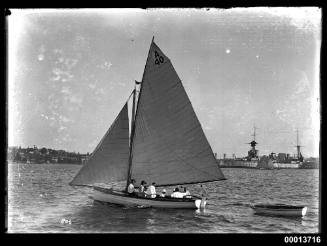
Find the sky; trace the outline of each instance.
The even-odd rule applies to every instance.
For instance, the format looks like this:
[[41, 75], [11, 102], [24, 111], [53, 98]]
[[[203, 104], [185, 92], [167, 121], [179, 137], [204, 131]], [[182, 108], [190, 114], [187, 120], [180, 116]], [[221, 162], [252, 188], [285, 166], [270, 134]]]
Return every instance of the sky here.
[[220, 9], [55, 9], [11, 10], [12, 14], [7, 17], [8, 35], [8, 145], [25, 147], [32, 146], [52, 148], [83, 153], [92, 152], [122, 108], [134, 87], [134, 80], [141, 81], [148, 52], [153, 35], [155, 42], [170, 59], [182, 82], [213, 151], [221, 158], [225, 152], [228, 158], [234, 154], [239, 157], [246, 156], [255, 126], [257, 146], [260, 155], [272, 153], [296, 153], [296, 130], [299, 129], [299, 143], [304, 157], [319, 156], [320, 126], [320, 89], [319, 85], [321, 30], [321, 9], [315, 7], [307, 8], [242, 8]]

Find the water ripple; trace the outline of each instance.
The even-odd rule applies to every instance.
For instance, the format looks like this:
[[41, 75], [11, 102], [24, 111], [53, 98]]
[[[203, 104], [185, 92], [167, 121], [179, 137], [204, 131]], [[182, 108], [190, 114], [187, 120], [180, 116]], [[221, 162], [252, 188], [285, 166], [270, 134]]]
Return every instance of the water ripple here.
[[[319, 170], [282, 170], [222, 169], [227, 180], [203, 184], [209, 195], [208, 205], [205, 210], [184, 210], [144, 208], [145, 209], [129, 208], [95, 202], [88, 197], [92, 194], [92, 189], [68, 186], [68, 184], [81, 167], [77, 165], [46, 165], [32, 165], [10, 164], [8, 168], [8, 232], [33, 233], [62, 232], [60, 233], [79, 232], [95, 233], [100, 232], [149, 232], [192, 233], [196, 232], [217, 233], [313, 233], [318, 232], [319, 204]], [[309, 208], [305, 217], [297, 219], [255, 215], [251, 208], [251, 204], [264, 202], [270, 203], [303, 204]], [[197, 185], [189, 185], [188, 189], [194, 194], [199, 193], [201, 188]], [[165, 187], [170, 192], [175, 187]]]

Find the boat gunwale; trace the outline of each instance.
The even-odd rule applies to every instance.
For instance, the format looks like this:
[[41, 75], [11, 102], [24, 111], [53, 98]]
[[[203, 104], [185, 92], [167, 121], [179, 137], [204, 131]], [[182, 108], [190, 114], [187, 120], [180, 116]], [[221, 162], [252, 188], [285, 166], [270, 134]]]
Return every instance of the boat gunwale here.
[[113, 195], [134, 199], [138, 199], [154, 201], [174, 202], [190, 202], [194, 203], [197, 199], [198, 200], [202, 198], [194, 197], [193, 195], [193, 198], [175, 198], [167, 196], [168, 197], [163, 197], [157, 196], [154, 198], [148, 197], [134, 196], [126, 194], [124, 191], [119, 191], [111, 189], [100, 187], [94, 187], [93, 186], [94, 190], [108, 194]]

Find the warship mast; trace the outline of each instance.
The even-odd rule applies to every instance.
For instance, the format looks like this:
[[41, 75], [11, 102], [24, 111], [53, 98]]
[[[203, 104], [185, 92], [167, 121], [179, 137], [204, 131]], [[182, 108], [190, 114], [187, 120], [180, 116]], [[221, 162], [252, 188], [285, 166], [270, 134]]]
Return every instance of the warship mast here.
[[298, 130], [297, 128], [297, 145], [295, 146], [297, 149], [297, 158], [299, 161], [303, 161], [303, 157], [300, 150], [300, 147], [303, 147], [299, 145], [299, 141]]
[[258, 154], [257, 156], [258, 150], [255, 149], [255, 147], [258, 143], [255, 141], [256, 133], [256, 129], [258, 129], [255, 125], [253, 126], [254, 132], [252, 135], [253, 136], [253, 140], [249, 143], [247, 143], [251, 145], [251, 148], [249, 152], [248, 150], [248, 159], [251, 160], [253, 158], [258, 158]]

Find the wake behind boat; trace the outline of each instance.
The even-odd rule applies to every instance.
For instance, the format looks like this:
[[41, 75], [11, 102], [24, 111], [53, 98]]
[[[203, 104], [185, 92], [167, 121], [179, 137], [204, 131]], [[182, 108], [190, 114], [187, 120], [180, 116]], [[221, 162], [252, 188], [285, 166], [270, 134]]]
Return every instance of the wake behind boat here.
[[[94, 200], [117, 204], [166, 208], [204, 208], [206, 204], [206, 198], [193, 197], [189, 198], [163, 198], [159, 197], [151, 198], [132, 196], [127, 193], [127, 187], [133, 179], [137, 181], [146, 180], [150, 182], [155, 182], [157, 186], [169, 186], [201, 183], [222, 180], [226, 179], [218, 166], [212, 150], [205, 136], [202, 128], [184, 88], [170, 60], [159, 48], [152, 39], [141, 83], [137, 82], [140, 86], [140, 91], [137, 98], [136, 84], [132, 93], [133, 99], [131, 126], [131, 132], [129, 136], [128, 100], [125, 104], [116, 119], [93, 152], [89, 160], [81, 169], [69, 185], [94, 186]], [[112, 183], [110, 182], [126, 181], [126, 189], [121, 191], [96, 187], [95, 183]]]

